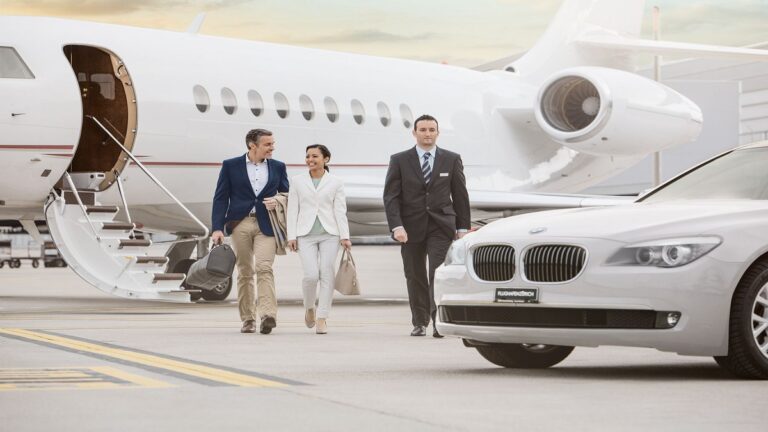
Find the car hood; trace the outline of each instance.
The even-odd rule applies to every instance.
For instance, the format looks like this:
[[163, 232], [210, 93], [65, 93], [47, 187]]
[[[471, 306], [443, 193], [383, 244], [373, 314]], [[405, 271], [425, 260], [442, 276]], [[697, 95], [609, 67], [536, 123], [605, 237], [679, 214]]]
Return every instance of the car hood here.
[[628, 242], [646, 240], [651, 236], [655, 238], [694, 235], [708, 233], [716, 233], [718, 227], [735, 224], [742, 220], [751, 220], [768, 217], [768, 202], [751, 200], [691, 200], [687, 201], [672, 201], [661, 203], [634, 203], [620, 206], [583, 208], [548, 211], [524, 214], [507, 218], [491, 223], [478, 231], [475, 241], [485, 241], [512, 236], [526, 236], [546, 238], [559, 237], [600, 238]]

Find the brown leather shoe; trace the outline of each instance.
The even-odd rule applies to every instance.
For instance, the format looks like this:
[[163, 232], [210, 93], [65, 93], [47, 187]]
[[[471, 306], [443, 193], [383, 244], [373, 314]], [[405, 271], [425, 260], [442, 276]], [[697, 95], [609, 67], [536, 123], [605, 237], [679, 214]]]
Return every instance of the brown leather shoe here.
[[274, 317], [266, 316], [261, 319], [260, 329], [260, 333], [263, 334], [269, 334], [276, 325], [276, 321]]
[[242, 333], [254, 333], [256, 332], [256, 328], [255, 321], [253, 320], [247, 320], [243, 322], [243, 325], [240, 331]]

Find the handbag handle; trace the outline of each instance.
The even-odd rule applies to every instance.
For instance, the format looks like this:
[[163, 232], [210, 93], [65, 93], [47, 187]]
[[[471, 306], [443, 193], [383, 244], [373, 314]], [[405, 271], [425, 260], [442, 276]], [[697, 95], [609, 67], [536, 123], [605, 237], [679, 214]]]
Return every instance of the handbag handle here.
[[345, 248], [344, 248], [341, 259], [341, 261], [344, 261], [346, 255], [347, 257], [348, 255], [348, 260], [352, 262], [352, 264], [356, 266], [354, 259], [351, 253], [351, 251], [349, 251]]

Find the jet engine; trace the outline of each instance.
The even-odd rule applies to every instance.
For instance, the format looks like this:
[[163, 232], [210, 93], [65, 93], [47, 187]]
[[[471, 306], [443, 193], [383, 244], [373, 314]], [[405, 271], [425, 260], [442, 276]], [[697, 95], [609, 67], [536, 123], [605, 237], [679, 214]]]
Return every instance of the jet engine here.
[[535, 113], [538, 124], [553, 140], [576, 151], [597, 155], [610, 155], [625, 156], [651, 153], [672, 146], [689, 142], [697, 138], [702, 126], [702, 113], [697, 105], [681, 94], [662, 84], [629, 72], [599, 67], [578, 67], [562, 71], [549, 78], [539, 91]]

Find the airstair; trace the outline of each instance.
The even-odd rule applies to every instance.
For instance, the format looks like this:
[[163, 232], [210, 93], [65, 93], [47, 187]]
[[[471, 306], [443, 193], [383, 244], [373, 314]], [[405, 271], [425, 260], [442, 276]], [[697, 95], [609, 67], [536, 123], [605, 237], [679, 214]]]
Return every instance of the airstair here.
[[[59, 186], [52, 191], [44, 209], [50, 234], [68, 265], [87, 282], [107, 293], [125, 298], [182, 302], [190, 302], [190, 294], [199, 298], [200, 290], [183, 287], [185, 273], [166, 273], [169, 262], [169, 256], [150, 253], [160, 249], [140, 231], [142, 225], [132, 222], [120, 172], [114, 171], [115, 183], [118, 188], [122, 204], [122, 213], [119, 206], [100, 204], [99, 197], [104, 192], [84, 185], [77, 173], [65, 173]], [[138, 167], [200, 226], [199, 234], [193, 237], [170, 241], [165, 243], [191, 242], [208, 239], [208, 228], [183, 204], [95, 117], [88, 116], [122, 151], [125, 156]], [[118, 214], [126, 220], [116, 220]]]

